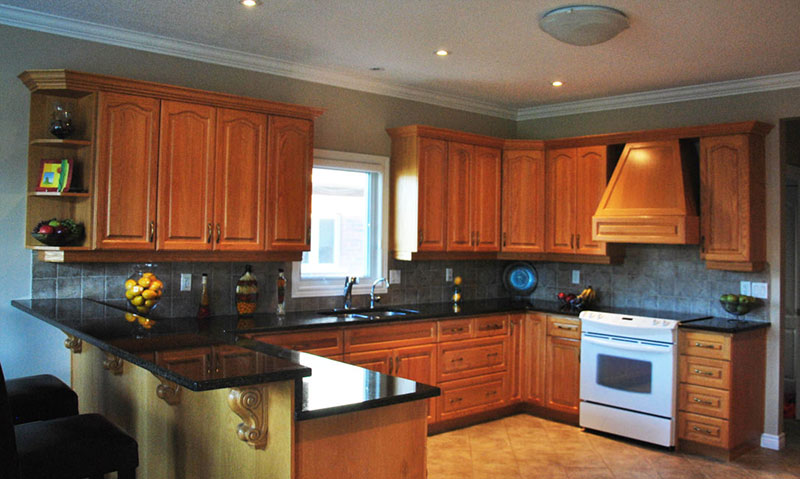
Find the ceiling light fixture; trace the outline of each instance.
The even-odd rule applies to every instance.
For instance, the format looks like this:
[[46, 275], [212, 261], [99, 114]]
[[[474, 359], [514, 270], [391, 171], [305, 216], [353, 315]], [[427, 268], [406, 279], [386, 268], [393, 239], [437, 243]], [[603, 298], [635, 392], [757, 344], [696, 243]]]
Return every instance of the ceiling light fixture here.
[[574, 5], [557, 8], [549, 11], [543, 15], [539, 22], [540, 28], [558, 40], [570, 44], [580, 46], [587, 46], [601, 43], [609, 40], [630, 26], [628, 18], [623, 12], [609, 7], [589, 5]]
[[559, 87], [563, 85], [563, 82], [558, 80], [554, 81], [552, 83], [553, 88], [554, 87]]
[[450, 52], [444, 49], [440, 49], [435, 52], [436, 54], [436, 55], [444, 57], [444, 56], [448, 56], [450, 53]]
[[240, 0], [240, 4], [241, 4], [246, 7], [253, 7], [257, 6], [261, 4], [261, 0]]

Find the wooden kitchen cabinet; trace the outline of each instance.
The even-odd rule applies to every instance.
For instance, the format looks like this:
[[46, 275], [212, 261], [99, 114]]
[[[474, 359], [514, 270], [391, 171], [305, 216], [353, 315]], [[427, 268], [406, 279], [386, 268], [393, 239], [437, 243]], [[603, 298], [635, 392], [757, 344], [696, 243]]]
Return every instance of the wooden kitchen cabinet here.
[[748, 134], [706, 137], [700, 139], [700, 210], [701, 258], [705, 260], [707, 268], [746, 271], [761, 271], [766, 263], [766, 201], [764, 159], [765, 154], [764, 137], [766, 131], [759, 131]]
[[[527, 142], [518, 146], [526, 149], [511, 149], [508, 141], [503, 151], [502, 176], [502, 238], [501, 251], [513, 253], [543, 253], [545, 249], [545, 200], [546, 196], [545, 163], [543, 147], [539, 141], [537, 145], [531, 145]], [[520, 141], [515, 141], [512, 145], [518, 145]], [[539, 146], [534, 150], [532, 146]]]
[[509, 335], [510, 339], [509, 350], [509, 358], [507, 359], [509, 379], [509, 394], [508, 398], [511, 403], [517, 403], [524, 400], [523, 383], [524, 385], [523, 367], [524, 361], [523, 356], [524, 338], [523, 327], [525, 314], [515, 314], [510, 316], [509, 321]]
[[721, 333], [680, 328], [679, 333], [678, 447], [682, 451], [693, 452], [731, 459], [758, 445], [763, 428], [764, 398], [764, 382], [766, 354], [766, 328], [730, 333]]
[[447, 342], [438, 344], [438, 371], [437, 380], [441, 382], [507, 370], [508, 350], [508, 336], [495, 337]]
[[547, 219], [546, 252], [553, 253], [587, 255], [609, 255], [609, 247], [606, 243], [592, 240], [592, 218], [605, 189], [608, 177], [609, 168], [605, 145], [575, 148], [563, 148], [548, 150], [546, 154], [546, 212]]
[[251, 339], [270, 344], [283, 347], [294, 350], [331, 358], [336, 358], [344, 353], [344, 346], [343, 331], [337, 327], [333, 329], [329, 329], [302, 331], [281, 333], [265, 333], [249, 334], [245, 336]]
[[520, 371], [523, 377], [522, 382], [524, 389], [524, 401], [540, 406], [545, 406], [545, 382], [547, 354], [546, 349], [546, 329], [547, 321], [544, 316], [534, 313], [527, 313], [523, 322], [522, 346], [523, 354], [523, 365]]
[[269, 121], [268, 152], [268, 225], [269, 249], [284, 251], [306, 251], [310, 249], [311, 207], [311, 197], [312, 193], [311, 176], [313, 165], [313, 122], [309, 120], [276, 116], [270, 116]]
[[157, 99], [123, 94], [101, 92], [98, 96], [97, 173], [96, 184], [97, 212], [96, 245], [98, 249], [125, 250], [155, 250], [155, 241], [160, 103]]
[[155, 355], [156, 364], [178, 374], [186, 377], [190, 379], [203, 380], [213, 377], [214, 368], [211, 347], [198, 347], [172, 350], [157, 351]]
[[500, 407], [507, 403], [508, 376], [504, 373], [497, 373], [463, 379], [440, 384], [441, 394], [438, 398], [439, 408], [439, 420], [443, 421], [479, 413]]
[[213, 246], [209, 225], [213, 225], [214, 186], [214, 163], [216, 131], [216, 110], [211, 106], [169, 101], [163, 101], [161, 107], [158, 177], [158, 201], [156, 231], [156, 247], [161, 250], [210, 250]]
[[547, 315], [546, 368], [545, 407], [570, 414], [578, 414], [579, 409], [580, 367], [580, 321], [575, 318], [559, 317]]
[[446, 250], [451, 251], [498, 251], [500, 242], [500, 200], [501, 178], [501, 157], [499, 149], [490, 148], [455, 142], [449, 142], [448, 147], [448, 170], [447, 181], [449, 192], [447, 198], [447, 239]]

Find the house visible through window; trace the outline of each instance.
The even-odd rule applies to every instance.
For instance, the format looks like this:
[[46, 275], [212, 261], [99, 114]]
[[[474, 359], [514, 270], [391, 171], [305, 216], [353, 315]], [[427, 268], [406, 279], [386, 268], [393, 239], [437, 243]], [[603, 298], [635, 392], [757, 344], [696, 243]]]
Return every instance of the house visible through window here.
[[315, 149], [315, 161], [312, 176], [311, 250], [303, 254], [303, 261], [295, 264], [293, 270], [292, 293], [293, 297], [342, 295], [345, 277], [359, 276], [359, 285], [354, 288], [356, 295], [368, 292], [374, 280], [386, 275], [386, 242], [387, 230], [384, 219], [387, 211], [387, 174], [388, 158]]

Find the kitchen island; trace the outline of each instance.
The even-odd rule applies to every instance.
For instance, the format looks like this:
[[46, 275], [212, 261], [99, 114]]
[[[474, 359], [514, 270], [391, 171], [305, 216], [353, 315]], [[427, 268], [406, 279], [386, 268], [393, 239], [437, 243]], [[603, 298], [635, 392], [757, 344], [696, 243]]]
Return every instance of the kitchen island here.
[[66, 332], [65, 345], [72, 350], [72, 386], [79, 395], [81, 412], [99, 412], [133, 435], [139, 443], [140, 459], [138, 478], [211, 478], [238, 475], [243, 477], [296, 478], [328, 477], [417, 478], [425, 477], [426, 399], [440, 394], [438, 388], [312, 355], [244, 339], [231, 332], [231, 318], [141, 318], [109, 305], [81, 299], [57, 300], [15, 300], [12, 305]]

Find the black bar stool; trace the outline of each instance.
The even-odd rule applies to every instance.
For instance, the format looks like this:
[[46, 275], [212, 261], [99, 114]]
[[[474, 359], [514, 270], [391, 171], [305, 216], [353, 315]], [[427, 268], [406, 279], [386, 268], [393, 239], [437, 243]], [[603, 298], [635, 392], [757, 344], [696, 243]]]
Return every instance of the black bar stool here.
[[15, 425], [34, 421], [52, 419], [74, 415], [78, 415], [78, 396], [70, 387], [54, 376], [50, 375], [36, 375], [6, 380], [7, 389], [13, 421]]
[[99, 414], [87, 414], [14, 425], [10, 408], [10, 402], [2, 369], [0, 364], [0, 470], [4, 479], [81, 479], [86, 478], [101, 479], [105, 473], [117, 471], [119, 479], [135, 479], [135, 471], [138, 466], [138, 443]]

